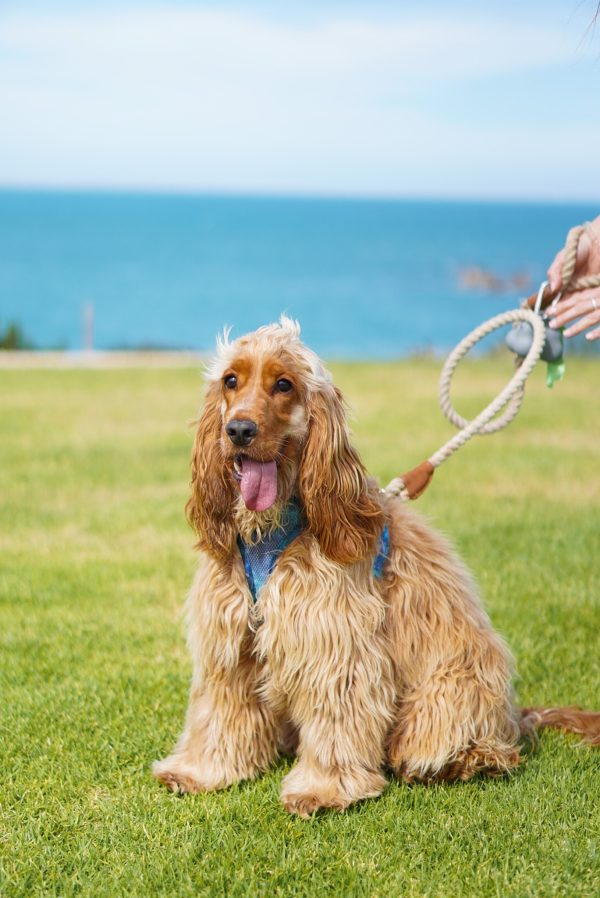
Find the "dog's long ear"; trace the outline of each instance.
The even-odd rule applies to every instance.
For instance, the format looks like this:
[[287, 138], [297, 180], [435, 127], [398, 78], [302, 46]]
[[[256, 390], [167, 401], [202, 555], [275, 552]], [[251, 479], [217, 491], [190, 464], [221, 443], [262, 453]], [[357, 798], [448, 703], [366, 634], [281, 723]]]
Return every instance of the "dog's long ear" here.
[[232, 551], [235, 539], [235, 531], [233, 525], [233, 510], [235, 499], [233, 485], [224, 466], [220, 445], [221, 427], [221, 397], [219, 383], [210, 385], [206, 395], [205, 405], [197, 427], [191, 458], [192, 481], [192, 494], [186, 505], [186, 514], [189, 522], [199, 535], [198, 547], [205, 549], [220, 559], [225, 559]]
[[351, 563], [375, 553], [377, 541], [383, 526], [383, 515], [379, 504], [368, 484], [365, 470], [356, 452], [350, 444], [342, 396], [337, 389], [332, 386], [315, 394], [309, 405], [309, 428], [300, 466], [300, 495], [310, 529], [317, 538], [324, 554], [340, 563]]

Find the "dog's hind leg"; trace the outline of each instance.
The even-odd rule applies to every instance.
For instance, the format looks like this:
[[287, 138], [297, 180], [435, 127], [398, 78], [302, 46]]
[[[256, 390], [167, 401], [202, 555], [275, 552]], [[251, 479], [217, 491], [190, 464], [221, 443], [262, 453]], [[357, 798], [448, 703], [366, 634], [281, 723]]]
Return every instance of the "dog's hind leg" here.
[[448, 543], [404, 506], [396, 506], [392, 531], [392, 549], [388, 569], [388, 630], [395, 671], [398, 699], [396, 719], [387, 741], [387, 761], [396, 774], [407, 780], [467, 779], [479, 772], [493, 774], [509, 770], [519, 764], [519, 715], [513, 703], [511, 657], [506, 645], [493, 628], [484, 610], [471, 577]]
[[427, 782], [469, 779], [479, 773], [498, 775], [518, 766], [521, 761], [519, 715], [512, 702], [507, 671], [504, 677], [501, 670], [496, 672], [496, 677], [485, 681], [475, 675], [472, 669], [441, 667], [434, 672], [428, 680], [404, 694], [398, 712], [398, 718], [389, 738], [387, 750], [388, 763], [397, 775], [409, 782]]

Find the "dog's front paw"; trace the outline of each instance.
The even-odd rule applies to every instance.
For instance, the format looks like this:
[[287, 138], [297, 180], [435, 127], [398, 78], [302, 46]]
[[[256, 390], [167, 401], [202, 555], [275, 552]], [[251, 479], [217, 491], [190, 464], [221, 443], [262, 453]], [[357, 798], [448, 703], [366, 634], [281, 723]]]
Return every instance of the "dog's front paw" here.
[[362, 769], [343, 769], [318, 770], [300, 761], [285, 778], [282, 785], [281, 798], [284, 808], [290, 813], [306, 818], [322, 809], [344, 810], [357, 801], [379, 795], [385, 787], [386, 781], [381, 772]]
[[325, 808], [329, 808], [341, 811], [348, 807], [351, 801], [342, 799], [341, 797], [335, 798], [328, 793], [320, 795], [317, 791], [305, 794], [299, 793], [282, 793], [281, 799], [285, 810], [291, 814], [295, 814], [304, 819], [307, 819], [318, 811]]
[[155, 762], [152, 767], [152, 774], [172, 792], [182, 794], [194, 794], [202, 792], [212, 791], [222, 788], [227, 784], [224, 777], [218, 777], [197, 767], [185, 764], [174, 755], [162, 761]]

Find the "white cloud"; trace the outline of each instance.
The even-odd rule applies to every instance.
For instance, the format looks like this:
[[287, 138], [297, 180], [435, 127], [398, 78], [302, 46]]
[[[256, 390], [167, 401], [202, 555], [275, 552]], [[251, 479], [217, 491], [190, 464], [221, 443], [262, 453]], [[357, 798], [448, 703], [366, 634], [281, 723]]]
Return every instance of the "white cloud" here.
[[[468, 187], [469, 165], [480, 161], [484, 146], [491, 166], [513, 150], [503, 129], [486, 133], [474, 121], [458, 130], [442, 116], [444, 92], [477, 79], [573, 62], [575, 43], [557, 28], [511, 22], [399, 15], [389, 22], [342, 19], [295, 27], [239, 13], [157, 8], [85, 12], [49, 16], [17, 14], [0, 16], [0, 112], [4, 135], [0, 149], [0, 182], [21, 181], [231, 189], [276, 189], [422, 192], [442, 171], [447, 193], [463, 177], [462, 192]], [[598, 129], [587, 123], [587, 138], [597, 144]]]

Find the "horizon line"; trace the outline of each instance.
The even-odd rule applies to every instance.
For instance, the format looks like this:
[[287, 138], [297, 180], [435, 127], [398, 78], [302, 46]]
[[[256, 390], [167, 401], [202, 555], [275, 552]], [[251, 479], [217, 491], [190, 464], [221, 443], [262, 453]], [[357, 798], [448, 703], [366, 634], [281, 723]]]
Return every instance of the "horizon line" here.
[[231, 199], [256, 199], [309, 201], [404, 202], [435, 203], [552, 205], [559, 206], [591, 206], [600, 205], [600, 196], [587, 198], [528, 195], [514, 195], [500, 196], [492, 194], [484, 195], [408, 193], [400, 192], [355, 191], [297, 190], [227, 188], [215, 189], [199, 187], [155, 186], [145, 185], [126, 185], [6, 183], [0, 182], [0, 193], [30, 193], [129, 196]]

